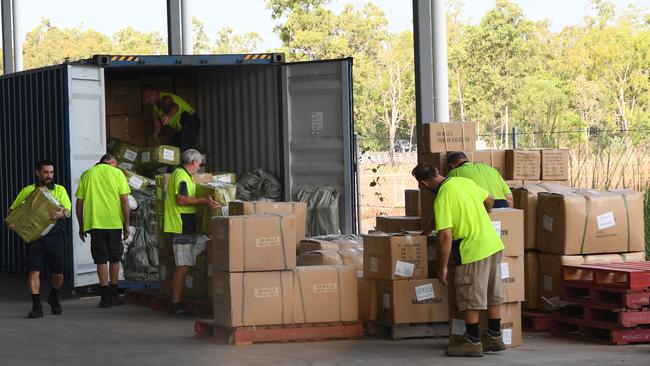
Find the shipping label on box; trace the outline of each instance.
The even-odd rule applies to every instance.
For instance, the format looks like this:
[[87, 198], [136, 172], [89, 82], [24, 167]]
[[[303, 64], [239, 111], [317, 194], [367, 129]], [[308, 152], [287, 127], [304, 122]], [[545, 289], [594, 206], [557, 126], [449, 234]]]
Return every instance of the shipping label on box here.
[[443, 322], [447, 320], [449, 316], [449, 307], [447, 291], [437, 280], [427, 279], [417, 280], [381, 281], [377, 281], [378, 300], [382, 305], [379, 315], [379, 320], [391, 324]]
[[506, 180], [539, 180], [541, 175], [541, 154], [539, 150], [506, 150]]
[[409, 278], [413, 279], [426, 278], [428, 273], [427, 252], [427, 237], [416, 235], [390, 235], [379, 233], [375, 234], [364, 235], [364, 274], [367, 278], [388, 280], [397, 279], [405, 279]]
[[525, 300], [525, 280], [524, 257], [511, 257], [507, 256], [502, 258], [500, 265], [502, 287], [505, 300], [505, 302], [519, 302]]

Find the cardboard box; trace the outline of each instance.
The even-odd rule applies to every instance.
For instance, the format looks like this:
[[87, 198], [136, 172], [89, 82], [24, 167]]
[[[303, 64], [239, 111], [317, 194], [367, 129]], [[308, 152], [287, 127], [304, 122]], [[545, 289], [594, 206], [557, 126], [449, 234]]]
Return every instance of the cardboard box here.
[[541, 154], [539, 150], [506, 150], [506, 174], [505, 178], [508, 180], [539, 180], [541, 175]]
[[522, 210], [511, 208], [499, 208], [497, 209], [492, 209], [489, 215], [494, 227], [504, 244], [505, 248], [503, 252], [504, 256], [524, 256], [524, 227], [523, 223], [524, 219]]
[[434, 220], [434, 211], [433, 213], [434, 200], [435, 198], [432, 192], [427, 189], [420, 187], [420, 191], [421, 207], [422, 212], [421, 216], [422, 222], [422, 228], [427, 228], [430, 223]]
[[471, 122], [458, 122], [456, 123], [425, 123], [420, 126], [420, 143], [418, 144], [419, 152], [428, 152], [432, 153], [439, 152], [467, 150], [473, 151], [476, 150], [476, 142], [475, 123]]
[[294, 323], [315, 323], [349, 321], [356, 321], [358, 317], [357, 273], [355, 268], [348, 266], [341, 266], [328, 265], [322, 266], [297, 267], [294, 271], [294, 286], [293, 317]]
[[515, 257], [506, 256], [502, 258], [500, 266], [502, 276], [503, 294], [507, 303], [516, 302], [520, 302], [525, 300], [525, 273], [524, 264], [525, 260], [523, 256]]
[[145, 191], [149, 186], [155, 185], [155, 180], [150, 179], [146, 177], [140, 175], [134, 172], [122, 169], [122, 171], [129, 185], [133, 189]]
[[322, 250], [301, 254], [297, 258], [299, 266], [309, 266], [332, 265], [345, 265], [354, 267], [357, 272], [362, 276], [363, 274], [363, 250], [355, 249], [339, 249], [335, 250]]
[[234, 201], [229, 203], [229, 215], [247, 215], [270, 214], [274, 214], [295, 215], [295, 236], [298, 243], [305, 238], [307, 215], [307, 205], [303, 202], [277, 202], [255, 201]]
[[526, 309], [539, 309], [539, 253], [530, 251], [525, 253], [524, 259], [525, 295], [525, 301], [521, 305]]
[[255, 272], [233, 273], [215, 271], [213, 277], [213, 310], [215, 322], [219, 325], [228, 327], [289, 324], [293, 323], [293, 304], [294, 298], [293, 271]]
[[471, 153], [471, 157], [470, 161], [481, 163], [488, 165], [492, 167], [499, 172], [502, 177], [505, 177], [506, 173], [506, 150], [478, 150]]
[[427, 237], [427, 249], [428, 269], [428, 279], [434, 279], [438, 278], [438, 271], [439, 267], [438, 258], [438, 254], [437, 237], [432, 235]]
[[33, 191], [20, 205], [9, 213], [5, 220], [6, 223], [16, 225], [14, 230], [26, 244], [39, 239], [48, 234], [58, 221], [50, 219], [49, 214], [50, 210], [60, 208], [61, 206], [57, 199], [52, 196], [48, 189], [40, 187]]
[[159, 146], [148, 148], [141, 151], [140, 156], [140, 162], [144, 164], [161, 164], [174, 166], [178, 166], [180, 163], [180, 151], [178, 147], [166, 145], [159, 145]]
[[525, 186], [537, 184], [553, 184], [563, 186], [567, 188], [571, 187], [570, 181], [569, 180], [563, 181], [547, 180], [541, 181], [543, 180], [524, 180], [521, 185]]
[[331, 241], [327, 241], [310, 238], [300, 241], [298, 248], [298, 253], [301, 254], [318, 251], [325, 250], [333, 250], [335, 251], [340, 249], [345, 250], [350, 250], [348, 249], [363, 251], [363, 245], [364, 244], [349, 240]]
[[108, 150], [115, 155], [117, 159], [122, 161], [134, 163], [138, 160], [140, 149], [139, 147], [131, 145], [125, 142], [117, 140], [110, 140], [107, 146]]
[[358, 278], [358, 307], [359, 305], [358, 316], [360, 321], [371, 321], [377, 319], [378, 308], [377, 281], [365, 278]]
[[215, 270], [229, 272], [262, 271], [293, 270], [296, 266], [295, 216], [291, 215], [282, 216], [278, 215], [258, 215], [254, 216], [213, 217], [212, 222], [212, 242], [214, 254], [213, 261]]
[[201, 183], [196, 185], [196, 197], [205, 197], [210, 196], [221, 206], [215, 209], [211, 209], [204, 205], [197, 206], [196, 214], [199, 232], [208, 235], [212, 232], [212, 217], [219, 216], [228, 216], [229, 203], [235, 200], [237, 187], [235, 184], [216, 182], [210, 182], [208, 183]]
[[390, 324], [419, 323], [444, 322], [449, 318], [449, 308], [447, 290], [435, 279], [415, 279], [411, 280], [385, 281], [377, 281], [378, 303], [382, 305], [377, 318], [381, 321]]
[[602, 191], [582, 190], [576, 190], [572, 192], [552, 193], [539, 192], [537, 226], [537, 248], [544, 252], [567, 255], [629, 252], [645, 250], [643, 200], [643, 193], [629, 190]]
[[127, 162], [118, 160], [118, 162], [117, 167], [124, 171], [124, 170], [129, 171], [135, 172], [136, 168], [136, 164], [131, 162]]
[[109, 138], [124, 141], [132, 145], [143, 147], [147, 145], [147, 133], [145, 124], [142, 113], [137, 114], [123, 115], [115, 115], [107, 117], [107, 122], [109, 134]]
[[385, 280], [402, 279], [421, 279], [426, 278], [428, 273], [427, 260], [427, 238], [423, 236], [411, 235], [392, 235], [380, 233], [374, 234], [364, 235], [364, 276], [371, 279]]
[[[521, 303], [515, 302], [501, 305], [501, 328], [504, 342], [507, 348], [519, 347], [523, 344], [521, 316]], [[450, 342], [457, 341], [466, 331], [465, 322], [461, 313], [455, 312], [450, 319]], [[481, 311], [480, 318], [480, 331], [482, 335], [487, 329], [488, 324], [487, 317], [487, 311]]]
[[406, 231], [422, 231], [421, 217], [415, 216], [376, 216], [376, 230], [387, 233], [398, 233]]
[[142, 96], [140, 95], [141, 87], [137, 80], [111, 80], [106, 83], [107, 87], [106, 98], [106, 107], [108, 115], [120, 115], [142, 113]]
[[421, 210], [420, 193], [419, 189], [405, 189], [405, 216], [421, 216]]
[[543, 192], [556, 192], [567, 191], [566, 187], [548, 183], [544, 183], [542, 184], [538, 184], [524, 185], [514, 189], [512, 191], [515, 208], [523, 210], [524, 220], [524, 246], [526, 250], [536, 249], [537, 210], [538, 193]]
[[560, 181], [565, 181], [569, 179], [569, 150], [565, 149], [541, 149], [541, 180]]

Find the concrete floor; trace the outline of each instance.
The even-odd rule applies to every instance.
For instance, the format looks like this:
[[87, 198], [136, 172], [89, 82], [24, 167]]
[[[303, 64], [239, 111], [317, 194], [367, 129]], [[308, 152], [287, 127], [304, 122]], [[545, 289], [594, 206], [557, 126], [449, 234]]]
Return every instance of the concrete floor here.
[[445, 358], [444, 353], [446, 340], [418, 340], [394, 341], [370, 338], [353, 341], [331, 341], [311, 343], [265, 344], [242, 347], [217, 344], [207, 340], [193, 339], [193, 322], [192, 318], [170, 319], [164, 313], [133, 305], [104, 309], [97, 308], [98, 298], [92, 294], [72, 296], [68, 292], [62, 302], [64, 312], [62, 316], [49, 316], [49, 306], [45, 304], [46, 316], [41, 319], [25, 319], [31, 305], [26, 290], [24, 276], [0, 274], [0, 365], [18, 366], [23, 365], [157, 365], [272, 365], [430, 365], [436, 363], [451, 365], [479, 364], [484, 365], [650, 365], [650, 345], [622, 346], [604, 346], [570, 340], [552, 338], [547, 335], [525, 334], [525, 345], [500, 354], [486, 356], [478, 360]]

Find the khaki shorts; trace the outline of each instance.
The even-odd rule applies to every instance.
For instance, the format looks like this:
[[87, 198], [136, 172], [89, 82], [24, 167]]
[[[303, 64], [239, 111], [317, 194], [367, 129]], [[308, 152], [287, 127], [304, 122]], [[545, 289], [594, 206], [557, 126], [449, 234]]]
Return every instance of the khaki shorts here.
[[462, 312], [466, 310], [485, 310], [488, 306], [501, 305], [504, 301], [501, 278], [501, 271], [500, 264], [502, 260], [502, 250], [491, 256], [476, 262], [456, 266], [454, 281], [458, 310]]
[[171, 238], [176, 266], [192, 266], [196, 265], [196, 257], [205, 251], [208, 239], [205, 235], [195, 234], [170, 234]]

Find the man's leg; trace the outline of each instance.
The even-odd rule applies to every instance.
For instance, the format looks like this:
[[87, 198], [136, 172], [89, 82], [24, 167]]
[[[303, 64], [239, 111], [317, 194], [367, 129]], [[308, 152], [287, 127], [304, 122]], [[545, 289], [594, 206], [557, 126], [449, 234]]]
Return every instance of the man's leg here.
[[62, 231], [48, 235], [48, 244], [45, 251], [48, 265], [52, 274], [51, 283], [52, 284], [49, 296], [47, 301], [51, 308], [52, 314], [57, 315], [62, 314], [62, 309], [59, 300], [59, 293], [63, 284], [64, 276], [64, 235]]
[[99, 280], [100, 286], [101, 287], [107, 287], [109, 283], [108, 267], [107, 263], [102, 263], [104, 264], [97, 264], [97, 272]]
[[172, 300], [172, 304], [180, 303], [186, 275], [188, 268], [187, 266], [177, 266], [174, 273], [173, 283]]
[[108, 230], [102, 230], [94, 229], [90, 231], [91, 241], [91, 252], [94, 262], [97, 266], [97, 272], [100, 284], [100, 295], [101, 299], [98, 306], [101, 308], [106, 308], [110, 307], [110, 296], [108, 266], [107, 264], [109, 259], [109, 239]]
[[498, 352], [506, 349], [500, 327], [501, 317], [501, 310], [500, 306], [504, 301], [502, 289], [501, 274], [501, 270], [500, 265], [502, 261], [502, 252], [494, 253], [490, 258], [490, 269], [488, 287], [488, 326], [486, 332], [482, 335], [481, 340], [485, 352]]
[[42, 305], [40, 298], [40, 274], [43, 268], [43, 262], [42, 239], [28, 244], [26, 248], [26, 262], [29, 273], [28, 277], [30, 293], [32, 300], [32, 309], [27, 316], [30, 318], [38, 318], [43, 317]]
[[111, 305], [122, 305], [125, 303], [119, 299], [119, 288], [118, 284], [119, 278], [120, 261], [123, 255], [122, 234], [122, 230], [110, 230], [109, 257], [110, 295]]
[[194, 115], [190, 115], [185, 111], [181, 116], [181, 124], [184, 128], [180, 131], [179, 142], [179, 147], [181, 152], [191, 148], [196, 149], [198, 148], [198, 140], [200, 129], [200, 121], [196, 115], [196, 112]]
[[172, 242], [176, 268], [174, 274], [172, 286], [172, 302], [170, 308], [170, 315], [181, 315], [185, 312], [181, 302], [183, 289], [186, 275], [189, 266], [195, 265], [196, 259], [194, 256], [193, 249], [195, 241], [195, 235], [189, 234], [172, 234]]

